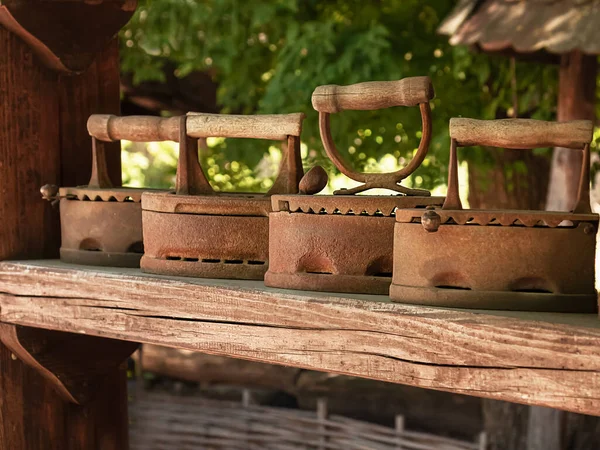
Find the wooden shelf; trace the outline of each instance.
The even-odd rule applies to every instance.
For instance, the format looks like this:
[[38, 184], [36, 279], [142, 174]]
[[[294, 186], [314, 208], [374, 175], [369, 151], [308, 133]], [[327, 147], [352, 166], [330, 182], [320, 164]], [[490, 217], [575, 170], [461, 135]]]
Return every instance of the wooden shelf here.
[[595, 315], [542, 313], [496, 312], [419, 307], [391, 302], [383, 296], [314, 293], [266, 288], [261, 282], [172, 278], [142, 274], [139, 270], [75, 266], [52, 260], [0, 263], [0, 322], [181, 348], [208, 353], [350, 375], [464, 394], [546, 406], [600, 416], [600, 322]]

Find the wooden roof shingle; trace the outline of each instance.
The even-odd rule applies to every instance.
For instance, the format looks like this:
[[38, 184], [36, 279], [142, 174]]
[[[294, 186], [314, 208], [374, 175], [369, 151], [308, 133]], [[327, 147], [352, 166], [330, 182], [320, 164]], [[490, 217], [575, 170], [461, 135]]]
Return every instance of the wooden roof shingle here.
[[600, 0], [460, 0], [454, 10], [444, 20], [438, 29], [439, 34], [450, 35], [450, 44], [476, 45], [487, 51], [497, 51], [512, 49], [519, 53], [529, 53], [541, 51], [557, 54], [578, 50], [588, 54], [600, 54]]

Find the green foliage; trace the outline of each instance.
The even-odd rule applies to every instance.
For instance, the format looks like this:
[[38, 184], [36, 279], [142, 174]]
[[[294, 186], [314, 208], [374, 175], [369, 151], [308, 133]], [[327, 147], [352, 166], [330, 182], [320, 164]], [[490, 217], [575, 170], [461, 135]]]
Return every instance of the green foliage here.
[[[255, 169], [242, 162], [228, 160], [226, 153], [227, 143], [224, 139], [210, 138], [206, 144], [201, 147], [199, 154], [202, 166], [206, 171], [210, 183], [215, 191], [232, 191], [259, 192], [268, 190], [272, 185], [281, 157], [281, 151], [275, 146], [270, 146]], [[175, 183], [177, 161], [179, 149], [178, 144], [170, 141], [145, 144], [135, 143], [124, 141], [121, 154], [122, 160], [122, 179], [124, 185], [135, 187], [149, 187], [166, 189], [174, 187]]]
[[[163, 79], [162, 68], [167, 60], [175, 64], [177, 76], [183, 77], [192, 71], [208, 71], [219, 84], [218, 101], [223, 113], [274, 113], [303, 112], [307, 114], [302, 139], [307, 147], [306, 165], [320, 163], [330, 170], [332, 165], [325, 161], [317, 124], [317, 115], [312, 108], [310, 98], [315, 87], [324, 84], [347, 84], [372, 80], [391, 80], [411, 76], [430, 75], [438, 95], [432, 103], [434, 136], [428, 161], [411, 178], [415, 187], [432, 188], [445, 182], [448, 159], [448, 119], [454, 116], [496, 118], [510, 116], [516, 94], [517, 114], [524, 117], [551, 118], [556, 104], [557, 72], [556, 67], [517, 61], [513, 75], [509, 58], [475, 53], [465, 48], [449, 46], [447, 37], [436, 35], [436, 27], [455, 4], [450, 0], [383, 0], [376, 2], [355, 0], [141, 0], [133, 20], [122, 30], [122, 69], [133, 73], [135, 82]], [[417, 108], [392, 108], [381, 111], [344, 112], [332, 118], [333, 137], [339, 148], [344, 149], [355, 166], [362, 169], [390, 154], [399, 159], [410, 158], [419, 141], [421, 122]], [[222, 170], [233, 161], [242, 161], [254, 169], [269, 148], [259, 141], [241, 141], [214, 146], [209, 155]], [[491, 162], [479, 153], [464, 150], [460, 155], [483, 166]], [[512, 89], [513, 76], [516, 80], [516, 93]]]

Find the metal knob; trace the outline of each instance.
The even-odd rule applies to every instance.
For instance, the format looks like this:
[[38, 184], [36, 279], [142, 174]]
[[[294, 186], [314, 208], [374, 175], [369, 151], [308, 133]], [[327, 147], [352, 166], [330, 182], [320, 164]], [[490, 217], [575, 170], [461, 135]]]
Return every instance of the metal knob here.
[[300, 194], [304, 194], [309, 195], [315, 194], [319, 192], [327, 186], [328, 180], [328, 175], [322, 167], [318, 166], [314, 166], [303, 176], [299, 184], [299, 190]]
[[50, 184], [46, 184], [40, 188], [40, 192], [43, 198], [44, 199], [50, 201], [54, 200], [57, 196], [59, 191], [59, 188], [55, 185]]
[[59, 189], [56, 185], [50, 184], [46, 184], [40, 188], [40, 192], [42, 196], [42, 198], [46, 200], [51, 202], [52, 206], [56, 206], [59, 201]]
[[435, 210], [435, 206], [428, 206], [426, 211], [423, 214], [421, 218], [421, 223], [424, 229], [428, 232], [437, 232], [441, 223], [441, 218], [439, 214]]

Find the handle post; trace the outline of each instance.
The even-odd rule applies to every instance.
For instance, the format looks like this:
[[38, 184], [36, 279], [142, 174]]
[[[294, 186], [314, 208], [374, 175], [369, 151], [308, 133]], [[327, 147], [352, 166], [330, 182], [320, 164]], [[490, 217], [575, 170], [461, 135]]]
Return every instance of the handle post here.
[[112, 188], [113, 186], [108, 176], [105, 147], [104, 143], [119, 141], [123, 139], [138, 142], [164, 141], [166, 140], [179, 141], [179, 121], [178, 117], [170, 118], [164, 118], [148, 116], [131, 116], [121, 117], [105, 114], [94, 114], [89, 117], [87, 125], [88, 132], [92, 139], [92, 167], [90, 180], [88, 186], [92, 188]]
[[176, 195], [206, 195], [213, 194], [214, 192], [199, 162], [198, 155], [198, 138], [189, 137], [187, 129], [187, 117], [182, 115], [179, 119], [179, 130], [180, 134], [179, 139], [179, 155], [176, 173]]
[[593, 135], [593, 125], [591, 121], [581, 120], [566, 122], [552, 122], [529, 119], [515, 119], [481, 120], [465, 118], [452, 118], [449, 125], [451, 142], [450, 153], [448, 188], [448, 194], [442, 209], [451, 209], [458, 210], [462, 209], [458, 188], [457, 147], [480, 146], [486, 146], [513, 149], [531, 149], [543, 147], [560, 147], [569, 148], [575, 151], [582, 151], [582, 164], [579, 182], [578, 197], [572, 211], [576, 213], [592, 213], [589, 201], [590, 165], [590, 145]]
[[104, 142], [100, 142], [94, 137], [92, 137], [92, 166], [90, 179], [88, 183], [88, 187], [93, 188], [112, 188], [113, 186], [108, 174], [106, 158], [106, 154]]

